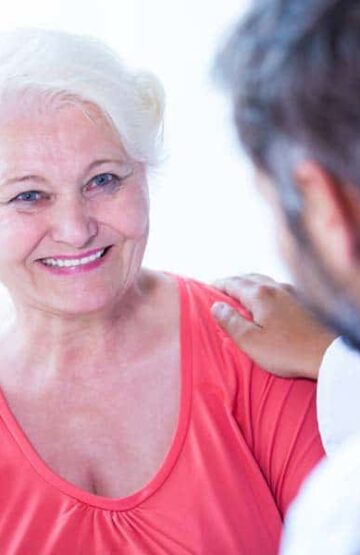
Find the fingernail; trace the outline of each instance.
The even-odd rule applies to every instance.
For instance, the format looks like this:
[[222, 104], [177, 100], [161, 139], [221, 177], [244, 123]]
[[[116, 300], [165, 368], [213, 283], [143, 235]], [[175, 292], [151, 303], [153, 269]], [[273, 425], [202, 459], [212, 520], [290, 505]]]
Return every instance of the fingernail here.
[[212, 313], [215, 318], [219, 320], [224, 320], [229, 314], [231, 310], [231, 308], [226, 303], [218, 302], [217, 302], [212, 305], [211, 310]]

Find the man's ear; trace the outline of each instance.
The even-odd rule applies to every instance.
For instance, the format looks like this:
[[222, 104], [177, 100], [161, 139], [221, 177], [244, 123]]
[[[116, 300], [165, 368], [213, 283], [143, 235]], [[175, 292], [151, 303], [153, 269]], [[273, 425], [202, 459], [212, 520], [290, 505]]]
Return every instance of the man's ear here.
[[360, 192], [355, 187], [338, 181], [315, 161], [307, 160], [299, 163], [295, 169], [293, 175], [295, 182], [303, 197], [303, 222], [312, 243], [322, 258], [329, 267], [340, 276], [342, 272], [346, 273], [358, 263], [358, 239], [360, 231]]

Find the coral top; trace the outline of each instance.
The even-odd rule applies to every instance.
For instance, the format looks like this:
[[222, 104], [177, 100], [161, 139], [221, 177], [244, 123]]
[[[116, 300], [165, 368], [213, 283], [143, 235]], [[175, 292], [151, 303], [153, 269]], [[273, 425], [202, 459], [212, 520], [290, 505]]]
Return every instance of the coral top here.
[[194, 281], [178, 278], [181, 303], [182, 395], [177, 430], [163, 464], [151, 481], [141, 490], [126, 498], [114, 499], [98, 496], [80, 489], [58, 476], [43, 462], [22, 431], [2, 396], [0, 406], [0, 555], [172, 555], [269, 555], [277, 552], [284, 511], [296, 493], [304, 477], [324, 454], [317, 430], [314, 383], [303, 380], [286, 380], [273, 377], [255, 366], [249, 358], [237, 350], [212, 319], [208, 307], [224, 295]]

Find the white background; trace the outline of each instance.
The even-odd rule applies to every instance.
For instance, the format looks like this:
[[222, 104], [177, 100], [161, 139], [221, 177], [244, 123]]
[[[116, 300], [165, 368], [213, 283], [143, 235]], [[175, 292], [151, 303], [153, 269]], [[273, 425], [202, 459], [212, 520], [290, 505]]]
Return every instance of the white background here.
[[211, 78], [211, 67], [216, 50], [231, 26], [246, 6], [246, 0], [12, 0], [1, 0], [0, 30], [23, 26], [45, 27], [95, 35], [104, 40], [119, 52], [127, 62], [154, 71], [163, 82], [167, 93], [167, 107], [165, 131], [165, 161], [150, 179], [152, 192], [151, 235], [145, 262], [150, 267], [172, 271], [206, 280], [222, 276], [255, 271], [270, 274], [281, 280], [289, 279], [277, 256], [270, 216], [254, 187], [252, 170], [237, 146], [227, 103]]

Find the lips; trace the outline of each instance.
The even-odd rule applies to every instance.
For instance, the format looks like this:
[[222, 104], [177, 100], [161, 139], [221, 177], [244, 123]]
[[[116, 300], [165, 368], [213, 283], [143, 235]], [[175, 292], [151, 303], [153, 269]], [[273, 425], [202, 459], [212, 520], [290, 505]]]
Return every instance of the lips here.
[[65, 255], [43, 258], [39, 260], [39, 261], [46, 266], [56, 268], [74, 268], [92, 263], [103, 257], [106, 252], [111, 247], [106, 247], [94, 250], [84, 253], [80, 256], [69, 255]]

